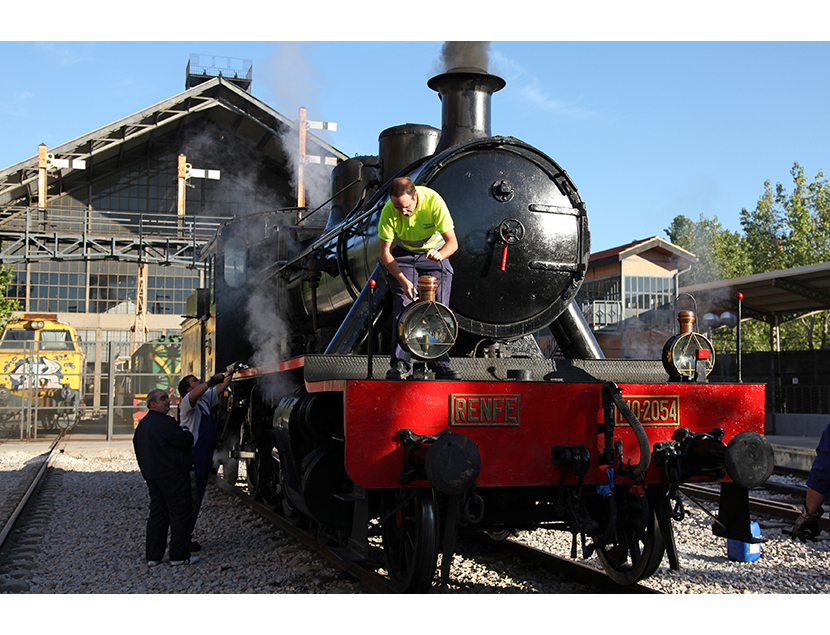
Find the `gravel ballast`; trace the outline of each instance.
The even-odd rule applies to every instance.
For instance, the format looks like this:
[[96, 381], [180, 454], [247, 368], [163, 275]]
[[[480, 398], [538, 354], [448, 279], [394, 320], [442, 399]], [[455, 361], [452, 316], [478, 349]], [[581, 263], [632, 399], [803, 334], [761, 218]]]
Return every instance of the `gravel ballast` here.
[[[70, 447], [53, 461], [56, 494], [46, 520], [40, 526], [25, 524], [23, 532], [37, 532], [37, 552], [23, 564], [11, 565], [7, 554], [0, 562], [0, 590], [8, 592], [72, 594], [191, 593], [276, 593], [301, 594], [363, 593], [360, 586], [229, 495], [209, 486], [195, 533], [203, 548], [200, 563], [172, 568], [167, 561], [156, 567], [147, 567], [144, 557], [145, 524], [150, 498], [131, 449], [112, 449], [93, 452], [73, 452]], [[826, 573], [830, 540], [802, 544], [780, 533], [788, 523], [758, 519], [762, 529], [761, 559], [755, 562], [732, 562], [726, 558], [726, 540], [712, 535], [710, 517], [690, 506], [685, 520], [675, 524], [681, 571], [671, 571], [666, 557], [657, 573], [642, 584], [662, 592], [674, 594], [830, 593], [830, 582]], [[519, 562], [487, 562], [485, 558], [466, 559], [455, 554], [450, 589], [433, 588], [436, 593], [580, 593], [585, 591], [540, 570], [529, 575]], [[38, 454], [25, 450], [0, 452], [0, 494], [7, 501], [38, 466]], [[519, 533], [518, 539], [559, 555], [570, 555], [571, 535], [539, 530]], [[599, 567], [596, 557], [580, 562]]]

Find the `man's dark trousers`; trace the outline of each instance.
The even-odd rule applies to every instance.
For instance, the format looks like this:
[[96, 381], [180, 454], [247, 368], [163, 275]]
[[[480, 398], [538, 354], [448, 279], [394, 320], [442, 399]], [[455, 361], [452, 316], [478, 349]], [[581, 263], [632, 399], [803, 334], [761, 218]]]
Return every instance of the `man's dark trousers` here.
[[192, 503], [190, 474], [185, 472], [177, 475], [147, 481], [150, 497], [150, 508], [147, 526], [146, 557], [148, 561], [161, 561], [165, 551], [168, 527], [170, 528], [169, 556], [171, 561], [183, 560], [189, 558], [190, 526], [190, 518]]

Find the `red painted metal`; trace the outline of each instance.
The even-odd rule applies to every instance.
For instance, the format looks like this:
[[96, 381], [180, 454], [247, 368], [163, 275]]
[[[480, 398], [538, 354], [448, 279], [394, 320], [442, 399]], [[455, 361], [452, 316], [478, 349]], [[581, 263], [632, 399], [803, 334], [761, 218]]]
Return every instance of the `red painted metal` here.
[[[587, 484], [607, 483], [606, 469], [595, 461], [605, 443], [600, 427], [603, 421], [601, 384], [530, 382], [472, 382], [348, 380], [322, 386], [306, 385], [311, 389], [340, 389], [344, 391], [346, 452], [346, 471], [354, 482], [366, 489], [400, 487], [397, 479], [403, 468], [403, 450], [397, 435], [405, 427], [417, 434], [433, 434], [450, 429], [477, 442], [483, 463], [477, 485], [485, 487], [552, 485], [561, 483], [560, 467], [551, 463], [551, 447], [585, 444], [591, 455], [591, 467], [583, 482]], [[651, 444], [669, 440], [680, 426], [695, 432], [708, 432], [719, 426], [725, 430], [724, 443], [747, 429], [763, 434], [765, 386], [756, 384], [708, 384], [676, 383], [668, 384], [621, 384], [623, 395], [643, 423]], [[616, 424], [614, 439], [623, 441], [623, 458], [636, 464], [640, 455], [634, 431], [625, 423]], [[646, 474], [646, 483], [663, 482], [663, 473], [653, 464]], [[576, 477], [569, 471], [565, 482], [576, 483]]]

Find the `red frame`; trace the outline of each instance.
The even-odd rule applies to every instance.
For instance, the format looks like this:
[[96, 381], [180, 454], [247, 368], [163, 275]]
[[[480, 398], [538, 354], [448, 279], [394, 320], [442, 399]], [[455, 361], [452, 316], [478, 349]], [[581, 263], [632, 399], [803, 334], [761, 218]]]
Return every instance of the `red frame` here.
[[[561, 482], [560, 467], [551, 463], [551, 447], [584, 444], [590, 453], [592, 466], [584, 479], [585, 484], [607, 483], [606, 466], [597, 466], [596, 459], [605, 442], [600, 427], [603, 421], [602, 385], [598, 383], [414, 381], [345, 380], [305, 384], [310, 392], [342, 391], [344, 400], [346, 449], [345, 464], [348, 475], [359, 486], [368, 489], [400, 487], [398, 476], [403, 469], [403, 450], [397, 432], [405, 427], [418, 435], [433, 434], [449, 429], [466, 436], [478, 444], [483, 463], [477, 485], [484, 487], [555, 485]], [[672, 384], [620, 384], [624, 399], [636, 396], [644, 415], [648, 398], [661, 405], [664, 414], [673, 402], [679, 405], [678, 422], [649, 422], [642, 416], [650, 444], [669, 440], [680, 426], [695, 432], [708, 432], [717, 427], [725, 429], [724, 444], [741, 431], [751, 430], [763, 434], [765, 386], [761, 384]], [[519, 399], [518, 425], [503, 416], [493, 423], [476, 425], [450, 425], [452, 395], [478, 397], [517, 395]], [[614, 439], [623, 441], [623, 458], [636, 464], [639, 459], [639, 450], [635, 434], [629, 426], [622, 424], [615, 427]], [[646, 483], [663, 482], [663, 472], [652, 465], [646, 475]], [[565, 482], [576, 483], [576, 476], [568, 472]]]

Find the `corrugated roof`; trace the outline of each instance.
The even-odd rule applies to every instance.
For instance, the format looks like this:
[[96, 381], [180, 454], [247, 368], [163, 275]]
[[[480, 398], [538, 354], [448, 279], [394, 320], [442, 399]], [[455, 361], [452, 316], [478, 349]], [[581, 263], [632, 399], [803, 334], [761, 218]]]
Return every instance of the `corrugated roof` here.
[[[294, 121], [276, 111], [255, 97], [221, 77], [217, 77], [170, 98], [49, 150], [62, 158], [86, 160], [86, 174], [96, 167], [106, 170], [106, 163], [146, 146], [152, 141], [182, 125], [189, 118], [206, 117], [245, 138], [259, 151], [283, 163], [285, 158], [280, 136], [294, 127]], [[37, 193], [37, 155], [0, 170], [0, 205], [9, 205], [28, 197], [35, 200]], [[312, 134], [307, 134], [308, 153], [346, 160], [348, 156]], [[50, 172], [50, 183], [59, 178], [85, 178], [79, 170], [61, 169]]]
[[742, 305], [743, 317], [753, 317], [773, 324], [777, 317], [779, 323], [817, 311], [830, 310], [830, 261], [791, 269], [756, 274], [749, 276], [714, 282], [687, 286], [679, 289], [679, 294], [690, 293], [696, 300], [698, 313], [702, 315], [708, 312], [719, 314], [726, 310], [736, 312], [738, 301], [735, 294], [743, 293]]

